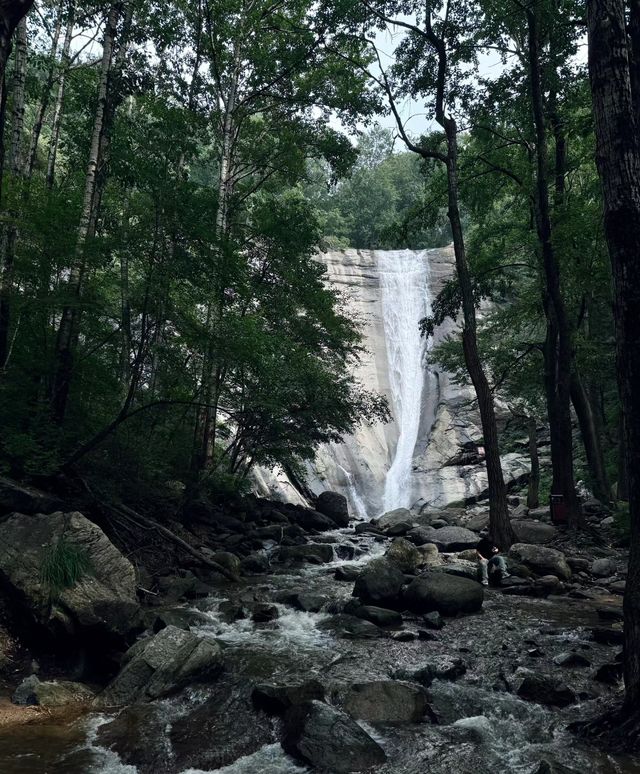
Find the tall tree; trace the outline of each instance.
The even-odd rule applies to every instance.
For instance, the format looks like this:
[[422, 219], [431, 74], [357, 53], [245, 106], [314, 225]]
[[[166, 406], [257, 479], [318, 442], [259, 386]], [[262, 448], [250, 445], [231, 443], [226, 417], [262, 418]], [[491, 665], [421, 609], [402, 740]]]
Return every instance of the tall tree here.
[[[444, 140], [436, 135], [430, 147], [427, 141], [415, 142], [409, 137], [396, 105], [392, 86], [383, 71], [380, 83], [386, 93], [401, 136], [407, 147], [426, 160], [434, 160], [444, 165], [446, 172], [447, 213], [453, 241], [460, 306], [462, 310], [462, 338], [465, 363], [476, 393], [482, 425], [488, 480], [490, 511], [490, 532], [496, 543], [506, 550], [515, 539], [509, 518], [506, 487], [502, 470], [494, 402], [490, 384], [479, 355], [477, 337], [476, 302], [467, 254], [460, 207], [459, 182], [459, 131], [456, 113], [456, 98], [465, 65], [469, 65], [468, 49], [463, 42], [468, 39], [473, 25], [474, 5], [446, 0], [442, 7], [418, 4], [411, 5], [411, 11], [416, 14], [417, 24], [392, 17], [391, 13], [406, 12], [406, 3], [399, 7], [394, 4], [366, 5], [383, 24], [395, 25], [406, 30], [408, 39], [396, 52], [396, 74], [404, 84], [404, 93], [414, 96], [433, 93], [432, 107], [434, 119], [444, 132]], [[432, 331], [437, 318], [429, 320], [423, 328], [426, 334]]]
[[616, 734], [625, 746], [639, 747], [640, 741], [640, 470], [637, 463], [640, 458], [640, 327], [638, 312], [640, 306], [640, 80], [638, 74], [640, 70], [640, 6], [635, 1], [627, 8], [624, 0], [588, 0], [589, 67], [597, 143], [596, 160], [603, 188], [605, 228], [613, 272], [614, 298], [619, 389], [623, 408], [631, 526], [631, 545], [624, 605], [624, 657], [625, 701]]

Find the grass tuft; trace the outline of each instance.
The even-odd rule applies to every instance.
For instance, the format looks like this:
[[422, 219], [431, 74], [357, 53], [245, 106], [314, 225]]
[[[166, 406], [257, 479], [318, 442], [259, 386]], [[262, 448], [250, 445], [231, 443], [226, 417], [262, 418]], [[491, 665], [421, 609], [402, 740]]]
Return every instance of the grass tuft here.
[[48, 548], [42, 563], [40, 575], [41, 582], [48, 588], [52, 596], [57, 596], [65, 589], [74, 587], [83, 577], [93, 572], [93, 567], [90, 557], [85, 549], [69, 541], [63, 537]]

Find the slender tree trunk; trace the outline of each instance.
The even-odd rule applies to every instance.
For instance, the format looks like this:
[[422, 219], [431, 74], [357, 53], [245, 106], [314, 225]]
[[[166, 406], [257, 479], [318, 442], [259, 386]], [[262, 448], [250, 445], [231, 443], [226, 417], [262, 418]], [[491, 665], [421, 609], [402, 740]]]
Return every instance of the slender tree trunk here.
[[[195, 437], [196, 441], [192, 469], [198, 477], [213, 465], [215, 451], [217, 416], [217, 405], [220, 397], [222, 365], [214, 363], [215, 355], [213, 348], [213, 321], [221, 322], [224, 304], [223, 289], [208, 306], [205, 328], [209, 340], [206, 344], [202, 373], [202, 399], [206, 406], [198, 416]], [[229, 203], [233, 190], [233, 148], [235, 136], [234, 114], [236, 107], [237, 90], [240, 73], [240, 51], [236, 50], [234, 67], [228, 92], [225, 96], [225, 107], [222, 124], [221, 151], [218, 184], [218, 198], [216, 214], [216, 234], [217, 248], [220, 255], [225, 249], [225, 243], [228, 236], [228, 213]]]
[[629, 480], [625, 439], [626, 435], [624, 417], [621, 411], [618, 427], [619, 434], [618, 445], [618, 478], [616, 490], [616, 498], [618, 501], [629, 502]]
[[589, 395], [577, 371], [574, 369], [571, 379], [571, 398], [579, 424], [588, 464], [594, 496], [602, 502], [607, 503], [610, 498], [609, 484], [607, 478], [603, 452], [595, 414]]
[[11, 53], [13, 34], [21, 20], [26, 17], [33, 4], [34, 0], [0, 0], [0, 204], [1, 198], [5, 157], [4, 136], [4, 128], [6, 116], [6, 110], [7, 92], [5, 76], [6, 67]]
[[527, 423], [528, 431], [528, 442], [531, 470], [528, 486], [527, 499], [527, 507], [531, 509], [539, 507], [540, 467], [537, 440], [537, 425], [535, 417], [530, 416]]
[[577, 527], [581, 522], [581, 511], [575, 488], [573, 468], [572, 429], [570, 406], [570, 384], [573, 353], [570, 327], [561, 290], [560, 270], [552, 238], [552, 228], [548, 181], [547, 135], [540, 61], [539, 7], [532, 7], [527, 11], [529, 72], [532, 109], [536, 140], [536, 182], [535, 217], [545, 282], [544, 307], [547, 320], [547, 332], [544, 349], [545, 367], [545, 387], [550, 429], [553, 479], [551, 493], [562, 495], [566, 505], [570, 524]]
[[113, 48], [122, 4], [115, 4], [110, 7], [104, 34], [101, 67], [91, 144], [85, 181], [85, 186], [74, 259], [67, 285], [68, 301], [62, 312], [56, 343], [56, 362], [51, 401], [54, 418], [58, 423], [62, 423], [66, 412], [73, 371], [73, 352], [78, 333], [79, 304], [86, 264], [85, 257], [85, 248], [91, 225], [95, 200], [97, 173], [100, 160], [99, 155], [108, 96], [109, 73], [111, 68]]
[[[588, 0], [589, 68], [594, 111], [596, 139], [596, 160], [604, 195], [604, 224], [613, 273], [618, 382], [625, 423], [625, 447], [628, 473], [631, 538], [629, 565], [624, 602], [624, 666], [625, 694], [624, 711], [634, 719], [634, 733], [637, 744], [640, 722], [640, 464], [640, 316], [640, 170], [639, 105], [634, 103], [640, 52], [627, 38], [624, 0]], [[637, 29], [640, 10], [637, 1], [631, 5], [631, 29]]]
[[458, 201], [457, 127], [453, 118], [444, 118], [444, 126], [447, 138], [448, 155], [447, 162], [448, 188], [448, 216], [452, 231], [458, 281], [462, 298], [463, 324], [462, 338], [465, 363], [476, 393], [482, 424], [490, 503], [490, 531], [492, 538], [504, 552], [510, 547], [515, 538], [509, 518], [506, 488], [501, 463], [496, 419], [492, 391], [482, 365], [477, 346], [477, 328], [472, 284], [470, 278]]
[[[15, 200], [15, 191], [23, 172], [22, 144], [24, 127], [25, 99], [25, 89], [28, 49], [26, 17], [18, 23], [16, 35], [15, 60], [13, 83], [12, 134], [8, 161], [8, 165], [14, 190], [13, 196]], [[9, 213], [11, 221], [3, 230], [2, 245], [2, 265], [0, 269], [0, 371], [6, 370], [11, 347], [10, 343], [11, 327], [11, 301], [16, 247], [18, 231], [15, 221], [17, 213], [13, 206]]]
[[56, 97], [52, 121], [50, 142], [47, 162], [46, 185], [50, 191], [53, 187], [55, 180], [55, 171], [58, 147], [63, 114], [66, 80], [70, 65], [70, 51], [73, 35], [75, 16], [75, 8], [74, 1], [70, 0], [64, 40], [61, 55]]
[[35, 166], [38, 153], [38, 147], [42, 129], [49, 106], [54, 83], [57, 66], [57, 55], [64, 13], [64, 0], [61, 0], [58, 6], [50, 56], [49, 67], [46, 81], [43, 87], [42, 95], [32, 130], [30, 145], [25, 167], [25, 176], [30, 182]]

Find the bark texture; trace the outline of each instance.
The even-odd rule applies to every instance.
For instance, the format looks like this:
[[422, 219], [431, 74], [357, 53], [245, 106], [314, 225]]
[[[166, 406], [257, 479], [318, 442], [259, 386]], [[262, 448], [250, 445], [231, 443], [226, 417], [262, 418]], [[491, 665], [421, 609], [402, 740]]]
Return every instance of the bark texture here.
[[[589, 67], [596, 133], [596, 160], [604, 194], [604, 224], [613, 272], [618, 381], [623, 409], [631, 523], [631, 544], [628, 575], [624, 600], [624, 646], [625, 712], [638, 719], [640, 715], [640, 466], [640, 389], [640, 316], [640, 146], [638, 118], [639, 104], [634, 100], [640, 63], [637, 48], [627, 35], [624, 0], [588, 0]], [[639, 8], [637, 1], [631, 5], [630, 30], [637, 29]], [[635, 723], [637, 737], [639, 724]]]

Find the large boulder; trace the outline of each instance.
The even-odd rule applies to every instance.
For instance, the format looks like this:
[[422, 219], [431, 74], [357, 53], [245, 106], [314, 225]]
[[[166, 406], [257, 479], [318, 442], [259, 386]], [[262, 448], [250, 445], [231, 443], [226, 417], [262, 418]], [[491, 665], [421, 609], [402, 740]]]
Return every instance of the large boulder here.
[[336, 529], [336, 523], [329, 517], [313, 509], [300, 509], [296, 514], [296, 519], [298, 523], [304, 530], [320, 532], [332, 530]]
[[417, 545], [422, 545], [426, 543], [432, 543], [442, 552], [456, 552], [475, 547], [479, 541], [478, 535], [474, 532], [466, 528], [453, 526], [447, 526], [439, 528], [419, 526], [413, 529], [407, 534], [407, 538]]
[[339, 527], [348, 527], [349, 523], [349, 513], [347, 499], [342, 495], [338, 493], [330, 491], [325, 491], [320, 494], [316, 501], [316, 510], [329, 518]]
[[20, 705], [33, 705], [45, 707], [57, 707], [72, 704], [82, 704], [89, 703], [94, 697], [94, 692], [87, 686], [81, 683], [66, 681], [40, 681], [34, 674], [23, 680], [16, 689], [12, 697], [14, 703]]
[[386, 758], [384, 751], [350, 716], [334, 707], [317, 701], [312, 701], [293, 706], [285, 715], [282, 747], [288, 754], [318, 769], [336, 774], [368, 770], [385, 762]]
[[140, 701], [147, 701], [171, 694], [191, 683], [203, 680], [219, 672], [223, 662], [222, 650], [216, 641], [168, 625], [154, 636], [139, 641], [127, 651], [124, 657], [124, 666], [114, 679], [96, 699], [96, 705], [104, 707], [119, 706]]
[[419, 549], [414, 545], [403, 538], [397, 537], [391, 544], [385, 555], [387, 559], [395, 564], [404, 572], [411, 573], [418, 569], [421, 565], [425, 564], [425, 558]]
[[511, 520], [511, 525], [518, 542], [529, 544], [544, 544], [550, 542], [557, 534], [557, 529], [552, 525], [537, 521], [528, 519]]
[[409, 524], [413, 523], [413, 518], [411, 512], [405, 508], [400, 508], [387, 512], [373, 521], [374, 525], [384, 531], [385, 531], [399, 524]]
[[385, 607], [396, 607], [399, 601], [402, 587], [405, 581], [403, 573], [398, 566], [387, 558], [373, 559], [361, 572], [356, 580], [353, 594], [359, 598], [364, 604], [370, 604]]
[[427, 694], [422, 687], [393, 680], [385, 680], [351, 685], [344, 698], [344, 709], [354, 718], [374, 723], [394, 723], [419, 722], [425, 716], [429, 707]]
[[572, 573], [563, 553], [555, 549], [541, 546], [522, 543], [517, 543], [511, 546], [509, 557], [519, 563], [524, 565], [540, 576], [553, 575], [564, 580], [570, 580]]
[[484, 597], [483, 587], [475, 581], [442, 573], [433, 572], [425, 576], [417, 578], [411, 582], [405, 590], [403, 597], [406, 607], [414, 613], [427, 613], [433, 611], [449, 616], [476, 612], [481, 609]]
[[617, 569], [616, 567], [616, 563], [612, 558], [607, 557], [594, 560], [591, 564], [589, 570], [592, 575], [596, 577], [603, 578], [609, 577], [615, 574]]
[[43, 627], [56, 636], [64, 635], [77, 641], [89, 639], [105, 647], [124, 642], [140, 625], [140, 610], [136, 595], [136, 578], [133, 566], [110, 541], [101, 529], [78, 512], [66, 513], [56, 512], [51, 514], [24, 515], [16, 512], [3, 522], [0, 546], [0, 582], [23, 618], [27, 617], [36, 626]]
[[522, 698], [529, 701], [546, 705], [563, 707], [576, 702], [577, 697], [573, 690], [565, 684], [555, 678], [527, 671], [523, 671], [516, 693]]
[[474, 548], [478, 543], [478, 538], [477, 534], [470, 530], [462, 527], [448, 526], [433, 530], [431, 542], [435, 544], [440, 551], [447, 553], [461, 551], [470, 548]]

